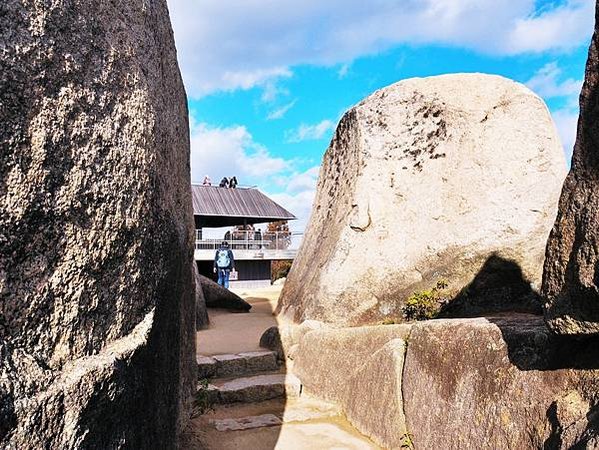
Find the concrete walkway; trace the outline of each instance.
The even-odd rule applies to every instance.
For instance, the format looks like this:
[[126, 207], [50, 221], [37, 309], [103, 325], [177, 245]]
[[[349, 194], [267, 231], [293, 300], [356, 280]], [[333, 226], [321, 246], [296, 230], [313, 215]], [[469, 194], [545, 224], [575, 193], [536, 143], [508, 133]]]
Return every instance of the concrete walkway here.
[[272, 313], [280, 292], [280, 286], [257, 290], [235, 291], [253, 306], [251, 313], [232, 313], [220, 310], [209, 310], [211, 328], [197, 332], [197, 342], [200, 377], [206, 377], [209, 372], [212, 378], [209, 392], [215, 403], [214, 410], [193, 419], [185, 437], [184, 450], [197, 450], [201, 449], [220, 450], [238, 449], [243, 450], [321, 450], [338, 449], [359, 450], [380, 449], [376, 445], [356, 431], [342, 415], [336, 406], [310, 397], [302, 393], [299, 381], [283, 367], [274, 368], [267, 352], [258, 345], [262, 333], [270, 327], [278, 324]]

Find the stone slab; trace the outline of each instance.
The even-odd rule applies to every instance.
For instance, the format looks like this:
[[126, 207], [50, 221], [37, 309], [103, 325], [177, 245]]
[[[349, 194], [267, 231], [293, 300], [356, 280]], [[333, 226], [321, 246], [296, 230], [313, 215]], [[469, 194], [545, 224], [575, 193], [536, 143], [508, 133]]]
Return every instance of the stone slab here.
[[196, 357], [198, 368], [198, 379], [209, 378], [215, 377], [217, 373], [217, 361], [215, 358], [208, 356], [204, 356], [200, 355]]
[[210, 373], [212, 377], [225, 378], [246, 376], [254, 373], [275, 371], [279, 369], [276, 354], [271, 351], [257, 351], [255, 352], [245, 352], [237, 354], [228, 354], [214, 355], [209, 357], [203, 356], [198, 357], [198, 361], [203, 361], [199, 366], [200, 372]]
[[290, 396], [298, 396], [301, 391], [301, 384], [296, 376], [289, 374], [267, 374], [221, 381], [217, 380], [212, 384], [210, 388], [218, 392], [218, 403], [229, 403], [242, 402], [246, 403], [255, 402], [281, 397]]
[[294, 372], [301, 380], [307, 391], [329, 401], [338, 402], [346, 397], [346, 392], [348, 388], [348, 381], [353, 375], [369, 357], [388, 342], [396, 338], [407, 339], [412, 325], [403, 324], [401, 325], [385, 325], [349, 328], [324, 328], [306, 333], [299, 342], [299, 347], [294, 353]]
[[240, 353], [238, 354], [246, 360], [246, 372], [249, 373], [273, 371], [279, 368], [275, 352], [271, 351], [264, 351], [260, 352], [250, 352]]
[[217, 363], [216, 376], [221, 377], [230, 377], [244, 375], [246, 374], [246, 366], [247, 362], [246, 359], [236, 354], [225, 354], [223, 355], [214, 355], [213, 357]]
[[405, 354], [407, 345], [403, 339], [393, 339], [364, 360], [364, 364], [360, 366], [348, 380], [348, 388], [340, 403], [347, 418], [360, 432], [369, 437], [384, 448], [395, 449], [401, 448], [408, 442], [402, 390], [402, 380]]
[[213, 422], [214, 426], [217, 430], [222, 432], [229, 431], [236, 431], [243, 430], [266, 427], [281, 425], [283, 423], [280, 418], [273, 414], [263, 414], [263, 415], [238, 418], [234, 418], [215, 420]]
[[509, 449], [564, 448], [597, 448], [599, 424], [599, 342], [568, 339], [552, 334], [540, 317], [528, 315], [507, 315], [485, 318], [426, 321], [414, 325], [409, 340], [403, 378], [404, 404], [408, 430], [412, 435], [416, 448], [427, 449], [444, 448]]

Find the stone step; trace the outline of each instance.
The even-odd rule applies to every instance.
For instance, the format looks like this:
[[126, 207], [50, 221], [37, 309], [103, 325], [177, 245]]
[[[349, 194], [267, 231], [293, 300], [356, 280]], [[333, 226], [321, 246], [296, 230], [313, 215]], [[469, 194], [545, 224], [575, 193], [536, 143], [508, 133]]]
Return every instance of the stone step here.
[[206, 378], [217, 378], [240, 377], [262, 372], [276, 371], [280, 368], [274, 351], [259, 351], [257, 352], [247, 352], [236, 354], [226, 354], [210, 356], [198, 356], [197, 360], [198, 368], [198, 375], [199, 379]]
[[221, 417], [209, 420], [217, 431], [236, 431], [284, 425], [282, 423], [305, 422], [319, 420], [329, 420], [340, 416], [341, 412], [338, 406], [303, 395], [301, 397], [285, 399], [276, 399], [254, 404], [256, 415], [243, 415], [244, 409], [230, 409], [236, 407], [232, 405], [222, 406], [220, 411]]
[[301, 384], [298, 378], [291, 374], [279, 373], [270, 373], [246, 377], [215, 380], [209, 385], [208, 390], [211, 399], [214, 403], [227, 404], [240, 402], [243, 403], [250, 403], [259, 402], [275, 398], [286, 397], [294, 397], [299, 396], [301, 389]]
[[273, 414], [263, 414], [256, 416], [250, 416], [238, 418], [230, 418], [214, 420], [212, 422], [217, 431], [235, 431], [259, 428], [282, 425], [283, 422], [280, 418]]
[[346, 420], [338, 406], [313, 398], [303, 392], [299, 397], [280, 398], [254, 403], [239, 403], [215, 405], [212, 410], [194, 420], [194, 425], [198, 437], [197, 448], [258, 450], [291, 449], [328, 450], [334, 449], [355, 450], [382, 450], [354, 429]]

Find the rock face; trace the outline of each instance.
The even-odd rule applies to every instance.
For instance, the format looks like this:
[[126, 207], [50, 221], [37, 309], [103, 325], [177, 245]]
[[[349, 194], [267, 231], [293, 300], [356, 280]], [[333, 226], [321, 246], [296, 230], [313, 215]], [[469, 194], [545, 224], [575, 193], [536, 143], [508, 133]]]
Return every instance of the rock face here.
[[[546, 239], [554, 220], [559, 190], [566, 172], [563, 151], [553, 123], [544, 103], [524, 86], [501, 77], [476, 74], [462, 74], [406, 80], [376, 92], [345, 114], [325, 155], [312, 214], [301, 249], [287, 278], [277, 310], [297, 320], [312, 319], [343, 325], [370, 323], [389, 316], [399, 317], [404, 300], [416, 291], [430, 289], [442, 278], [449, 282], [449, 295], [456, 294], [472, 281], [490, 258], [499, 258], [509, 266], [516, 265], [529, 286], [540, 284]], [[477, 284], [477, 295], [484, 300], [491, 293], [501, 296], [488, 309], [522, 309], [520, 295], [521, 283], [519, 279], [515, 287]], [[530, 303], [529, 291], [523, 303]], [[486, 276], [490, 280], [504, 277]]]
[[209, 323], [209, 318], [205, 299], [202, 287], [202, 283], [201, 276], [199, 273], [197, 265], [194, 262], [193, 267], [193, 271], [195, 286], [195, 292], [196, 324], [196, 330], [200, 330], [208, 327]]
[[548, 324], [555, 332], [574, 335], [599, 334], [599, 210], [599, 131], [597, 124], [599, 116], [599, 39], [596, 23], [587, 62], [585, 80], [580, 98], [580, 115], [571, 168], [563, 187], [557, 219], [548, 241], [542, 292], [547, 299], [546, 316]]
[[250, 304], [234, 293], [211, 280], [205, 276], [199, 275], [206, 306], [212, 308], [219, 308], [242, 312], [248, 312], [252, 307]]
[[286, 357], [291, 358], [291, 349], [299, 347], [299, 343], [303, 336], [309, 332], [327, 327], [322, 322], [308, 320], [298, 325], [294, 324], [290, 324], [278, 326], [274, 326], [267, 329], [262, 335], [259, 342], [260, 347], [274, 351], [279, 360], [285, 360]]
[[553, 334], [545, 325], [542, 317], [528, 314], [504, 313], [486, 318], [432, 320], [410, 324], [341, 328], [320, 328], [300, 335], [292, 366], [306, 392], [336, 403], [354, 426], [384, 448], [401, 449], [412, 441], [415, 449], [534, 449], [599, 448], [599, 342], [596, 338], [582, 342]]
[[406, 430], [402, 396], [402, 376], [406, 343], [412, 325], [386, 325], [350, 328], [326, 328], [316, 329], [299, 336], [298, 347], [293, 356], [293, 370], [301, 380], [304, 390], [339, 405], [346, 416], [358, 430], [385, 448], [399, 449], [406, 441]]
[[542, 317], [523, 316], [470, 319], [438, 320], [418, 323], [413, 326], [409, 339], [403, 378], [404, 407], [408, 430], [417, 449], [460, 448], [495, 449], [499, 448], [532, 449], [599, 448], [599, 343], [595, 341], [582, 344], [553, 335], [544, 324]]
[[194, 385], [195, 360], [193, 258], [193, 224], [190, 193], [189, 146], [186, 98], [178, 68], [166, 1], [88, 2], [29, 2], [6, 0], [0, 6], [0, 101], [2, 113], [0, 165], [0, 448], [106, 449], [111, 448], [174, 448]]

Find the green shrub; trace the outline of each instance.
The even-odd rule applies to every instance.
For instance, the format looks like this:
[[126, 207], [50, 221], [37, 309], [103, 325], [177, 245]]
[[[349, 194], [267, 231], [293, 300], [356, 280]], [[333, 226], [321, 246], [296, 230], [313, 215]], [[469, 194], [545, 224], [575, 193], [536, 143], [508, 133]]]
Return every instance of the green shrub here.
[[417, 321], [435, 318], [438, 314], [441, 307], [447, 300], [443, 295], [443, 290], [447, 288], [448, 284], [445, 280], [437, 281], [436, 286], [429, 290], [414, 292], [406, 301], [402, 309], [402, 312], [405, 319], [409, 321], [417, 320]]
[[206, 413], [213, 410], [213, 400], [212, 393], [209, 389], [210, 380], [206, 378], [199, 380], [197, 391], [194, 398], [193, 405], [193, 417], [197, 417]]

